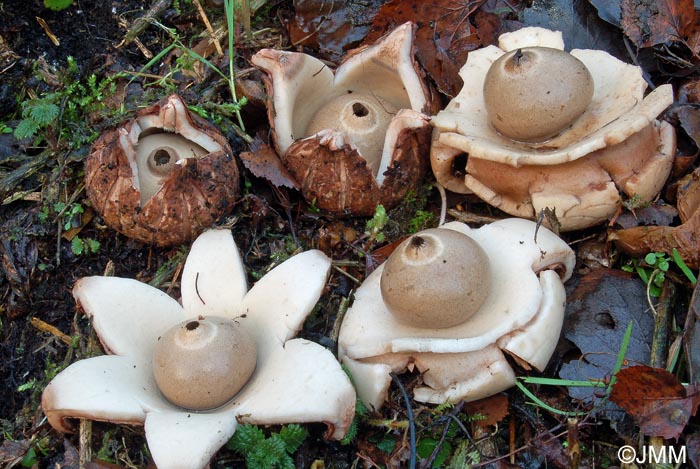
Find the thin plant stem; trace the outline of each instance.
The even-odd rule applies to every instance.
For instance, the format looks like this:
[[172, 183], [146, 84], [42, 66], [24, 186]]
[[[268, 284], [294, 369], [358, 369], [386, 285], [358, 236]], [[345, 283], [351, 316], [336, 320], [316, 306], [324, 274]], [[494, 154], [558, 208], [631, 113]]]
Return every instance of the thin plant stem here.
[[416, 468], [417, 451], [415, 424], [410, 399], [404, 387], [395, 373], [391, 371], [390, 375], [395, 384], [398, 386], [404, 399], [407, 411], [409, 426], [410, 453], [409, 468], [414, 469]]
[[[235, 88], [235, 80], [234, 57], [235, 52], [234, 45], [235, 26], [234, 9], [234, 0], [224, 0], [228, 32], [228, 47], [229, 69], [229, 76], [228, 81], [233, 102], [237, 104], [238, 100]], [[245, 132], [245, 127], [239, 110], [236, 110], [236, 114], [240, 128]]]

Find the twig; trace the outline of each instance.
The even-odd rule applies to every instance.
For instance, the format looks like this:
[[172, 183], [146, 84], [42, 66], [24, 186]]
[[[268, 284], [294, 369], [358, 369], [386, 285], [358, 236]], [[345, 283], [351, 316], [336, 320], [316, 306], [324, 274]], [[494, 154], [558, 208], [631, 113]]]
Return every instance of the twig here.
[[341, 274], [347, 277], [351, 280], [356, 284], [361, 284], [361, 282], [356, 278], [336, 265], [332, 265], [332, 268]]
[[399, 387], [405, 402], [409, 424], [410, 455], [409, 469], [416, 469], [416, 457], [417, 459], [416, 450], [417, 450], [416, 439], [415, 425], [413, 413], [411, 406], [410, 399], [404, 387], [395, 373], [391, 371], [390, 375], [395, 384]]
[[87, 463], [91, 461], [91, 450], [92, 428], [92, 421], [88, 419], [80, 419], [79, 430], [79, 467], [83, 468], [87, 467]]
[[117, 48], [127, 45], [136, 39], [148, 26], [153, 20], [159, 18], [165, 11], [165, 10], [171, 6], [171, 0], [157, 0], [144, 16], [139, 17], [135, 20], [122, 41], [117, 46]]
[[446, 212], [459, 221], [465, 223], [484, 224], [488, 224], [493, 222], [499, 220], [499, 218], [474, 214], [475, 213], [464, 212], [454, 209], [450, 209]]
[[213, 28], [199, 0], [194, 0], [194, 3], [197, 8], [201, 18], [206, 28], [210, 35], [210, 38], [214, 45], [216, 49], [219, 56], [223, 56], [223, 51]]
[[663, 284], [659, 301], [655, 310], [654, 319], [654, 333], [651, 346], [650, 366], [658, 368], [665, 368], [666, 364], [669, 320], [669, 313], [671, 309], [675, 295], [675, 284], [667, 279]]
[[448, 416], [447, 423], [444, 427], [441, 437], [427, 460], [421, 464], [421, 467], [426, 469], [432, 467], [433, 463], [437, 457], [447, 436], [449, 429], [453, 421], [453, 417], [455, 418], [458, 413], [462, 411], [465, 401], [462, 400], [449, 412]]
[[67, 345], [71, 345], [72, 341], [71, 337], [64, 333], [54, 326], [47, 323], [35, 317], [30, 319], [30, 324], [37, 329], [43, 332], [47, 332], [53, 335]]
[[349, 304], [349, 297], [343, 297], [340, 302], [337, 315], [335, 320], [329, 337], [331, 341], [335, 344], [337, 344], [339, 336], [340, 327], [342, 323], [348, 308]]

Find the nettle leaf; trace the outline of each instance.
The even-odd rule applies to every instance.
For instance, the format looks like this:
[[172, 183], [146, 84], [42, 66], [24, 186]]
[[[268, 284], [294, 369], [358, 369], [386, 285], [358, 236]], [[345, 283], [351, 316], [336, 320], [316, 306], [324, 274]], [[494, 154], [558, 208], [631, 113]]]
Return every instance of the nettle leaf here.
[[248, 424], [238, 426], [237, 430], [227, 444], [227, 448], [245, 454], [250, 452], [264, 441], [265, 441], [265, 436], [262, 430], [256, 426]]
[[30, 138], [34, 136], [39, 129], [39, 125], [34, 121], [30, 119], [22, 119], [18, 124], [14, 131], [14, 135], [17, 140], [22, 140], [26, 138]]
[[29, 118], [36, 122], [39, 126], [44, 127], [50, 124], [58, 117], [59, 111], [58, 106], [50, 102], [43, 100], [37, 100], [30, 103], [28, 107]]
[[285, 445], [286, 451], [290, 453], [294, 453], [308, 436], [307, 430], [299, 424], [290, 424], [285, 426], [280, 430], [279, 434]]
[[82, 240], [77, 236], [75, 236], [71, 241], [71, 251], [76, 255], [81, 255], [83, 254], [85, 250], [85, 246]]
[[265, 469], [274, 467], [280, 463], [285, 457], [289, 458], [285, 448], [285, 444], [279, 434], [274, 434], [257, 445], [256, 444], [255, 448], [246, 455], [246, 464], [249, 469]]

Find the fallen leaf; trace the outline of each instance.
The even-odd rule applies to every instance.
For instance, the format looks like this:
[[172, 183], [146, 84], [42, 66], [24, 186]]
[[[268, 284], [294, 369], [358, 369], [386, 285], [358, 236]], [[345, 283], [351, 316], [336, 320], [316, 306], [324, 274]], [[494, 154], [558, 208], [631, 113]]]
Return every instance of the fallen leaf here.
[[685, 445], [687, 449], [689, 458], [693, 465], [696, 469], [700, 469], [700, 433], [693, 433], [685, 436]]
[[673, 111], [679, 121], [682, 128], [695, 144], [696, 148], [700, 149], [700, 80], [693, 80], [683, 84], [679, 89], [678, 94], [678, 102]]
[[458, 73], [465, 62], [469, 51], [494, 42], [496, 35], [503, 32], [502, 19], [503, 12], [516, 13], [519, 2], [513, 2], [513, 9], [509, 9], [506, 2], [500, 1], [470, 3], [453, 0], [437, 0], [422, 2], [407, 2], [399, 0], [390, 0], [380, 8], [372, 23], [372, 28], [365, 39], [365, 43], [371, 43], [385, 33], [406, 21], [413, 21], [417, 26], [415, 46], [417, 59], [444, 95], [453, 97], [461, 90], [463, 83]]
[[700, 267], [700, 212], [697, 208], [700, 202], [696, 199], [700, 198], [700, 168], [694, 171], [685, 182], [679, 185], [677, 209], [684, 222], [680, 225], [675, 227], [666, 226], [638, 227], [611, 232], [608, 237], [621, 250], [631, 256], [640, 257], [650, 252], [664, 252], [670, 256], [675, 248], [687, 266], [694, 270]]
[[254, 176], [263, 178], [267, 180], [277, 187], [285, 187], [297, 189], [301, 188], [291, 175], [273, 149], [268, 145], [259, 140], [255, 140], [250, 144], [251, 152], [242, 152], [239, 156], [243, 164]]
[[617, 404], [633, 417], [644, 434], [648, 436], [658, 436], [667, 439], [678, 438], [691, 417], [695, 414], [700, 403], [700, 394], [696, 386], [684, 387], [673, 374], [663, 369], [655, 368], [644, 365], [638, 365], [621, 370], [618, 374], [610, 395], [610, 400]]
[[700, 287], [698, 283], [694, 289], [684, 327], [683, 341], [685, 354], [689, 370], [691, 383], [700, 383]]
[[23, 459], [29, 448], [29, 443], [24, 440], [15, 441], [5, 440], [0, 447], [0, 463], [3, 463], [7, 467], [11, 467], [19, 463]]
[[[591, 49], [604, 50], [618, 57], [628, 56], [618, 30], [612, 27], [600, 18], [600, 13], [583, 1], [573, 2], [569, 0], [534, 0], [530, 6], [522, 11], [521, 17], [523, 26], [538, 26], [552, 30], [561, 31], [567, 50], [576, 49]], [[617, 4], [620, 0], [614, 0]]]
[[564, 469], [569, 467], [567, 452], [562, 443], [549, 431], [542, 431], [532, 441], [532, 449], [551, 466]]
[[472, 415], [477, 415], [484, 418], [474, 419], [474, 424], [483, 427], [495, 425], [505, 418], [509, 412], [509, 403], [507, 395], [503, 394], [497, 394], [490, 397], [466, 403], [464, 407], [465, 413]]
[[692, 173], [681, 180], [678, 185], [677, 203], [678, 213], [682, 223], [686, 223], [700, 207], [700, 170], [697, 170]]
[[589, 0], [589, 3], [591, 3], [597, 11], [600, 18], [613, 25], [619, 27], [621, 18], [621, 6], [619, 0]]
[[[625, 363], [647, 363], [650, 356], [654, 324], [652, 316], [649, 314], [645, 286], [640, 280], [625, 272], [608, 269], [597, 269], [575, 282], [575, 288], [568, 294], [563, 335], [576, 346], [581, 353], [579, 358], [568, 362], [561, 367], [559, 375], [562, 379], [603, 381], [607, 382], [612, 375], [628, 324], [633, 323], [632, 332], [625, 357]], [[604, 389], [585, 387], [568, 387], [570, 397], [594, 404], [604, 393]]]
[[294, 0], [295, 15], [287, 25], [292, 44], [305, 46], [319, 49], [324, 52], [330, 53], [335, 60], [340, 59], [344, 52], [359, 45], [369, 30], [373, 18], [382, 2], [378, 0], [354, 0], [338, 2], [323, 0]]
[[329, 255], [332, 253], [333, 249], [343, 242], [353, 243], [357, 238], [357, 232], [353, 228], [346, 225], [340, 221], [334, 221], [323, 227], [318, 230], [318, 249]]
[[649, 47], [664, 43], [685, 40], [693, 31], [693, 25], [695, 18], [694, 0], [649, 0], [645, 1], [633, 0], [623, 0], [621, 6], [621, 26], [626, 35], [639, 47]]
[[657, 201], [646, 207], [640, 209], [636, 209], [632, 212], [625, 212], [615, 220], [617, 224], [624, 228], [630, 228], [642, 225], [647, 226], [667, 226], [671, 224], [678, 215], [678, 211], [672, 206], [663, 202]]

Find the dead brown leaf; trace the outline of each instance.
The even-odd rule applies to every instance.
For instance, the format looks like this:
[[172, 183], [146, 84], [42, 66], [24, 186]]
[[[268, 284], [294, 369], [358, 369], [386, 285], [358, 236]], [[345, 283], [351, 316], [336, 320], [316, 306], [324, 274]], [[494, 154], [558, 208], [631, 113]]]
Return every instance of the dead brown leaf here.
[[[681, 126], [688, 136], [694, 141], [696, 148], [700, 148], [700, 80], [694, 80], [683, 84], [680, 88], [678, 94], [678, 104], [675, 108], [675, 113], [679, 121]], [[698, 36], [700, 42], [700, 32]], [[700, 53], [700, 47], [697, 52]]]
[[286, 187], [298, 190], [300, 187], [283, 164], [273, 149], [268, 145], [257, 139], [250, 144], [251, 152], [242, 152], [239, 156], [243, 164], [254, 176], [263, 178], [267, 180], [277, 187]]
[[0, 462], [7, 467], [11, 467], [19, 463], [23, 459], [29, 448], [29, 444], [26, 440], [15, 441], [5, 440], [0, 447]]
[[623, 0], [621, 12], [622, 19], [621, 23], [624, 33], [639, 47], [648, 47], [669, 42], [684, 41], [696, 33], [694, 23], [696, 17], [693, 0]]
[[608, 239], [614, 241], [617, 247], [631, 256], [639, 257], [651, 252], [663, 252], [671, 255], [675, 248], [685, 263], [692, 269], [700, 268], [700, 211], [698, 207], [700, 203], [700, 169], [696, 169], [679, 187], [677, 207], [683, 223], [677, 227], [663, 226], [647, 226], [625, 229], [610, 233]]
[[[415, 47], [418, 60], [428, 74], [434, 81], [441, 92], [451, 97], [455, 96], [462, 87], [462, 81], [458, 74], [459, 70], [466, 61], [468, 52], [480, 47], [485, 43], [480, 36], [479, 31], [472, 22], [476, 13], [483, 2], [464, 2], [453, 0], [435, 0], [423, 2], [407, 2], [399, 0], [391, 0], [382, 6], [372, 22], [372, 27], [364, 42], [371, 43], [390, 30], [407, 21], [415, 22], [417, 26]], [[490, 22], [486, 18], [489, 14], [483, 13], [479, 18], [488, 40], [493, 40], [494, 31], [499, 29], [495, 24], [500, 20], [494, 15]]]
[[696, 385], [684, 387], [674, 375], [662, 369], [654, 368], [644, 365], [639, 365], [623, 369], [617, 373], [617, 379], [611, 390], [610, 400], [617, 404], [633, 417], [645, 435], [662, 437], [667, 439], [679, 437], [691, 416], [695, 414], [700, 403], [700, 394]]
[[318, 230], [318, 249], [329, 255], [332, 253], [333, 249], [343, 242], [353, 243], [357, 239], [358, 235], [355, 229], [346, 225], [341, 221], [334, 221]]
[[508, 411], [509, 403], [507, 395], [503, 394], [497, 394], [490, 397], [466, 403], [464, 409], [467, 414], [483, 416], [484, 418], [473, 421], [477, 426], [485, 427], [497, 424], [508, 415]]
[[287, 24], [292, 44], [316, 48], [334, 55], [333, 59], [339, 59], [345, 51], [357, 46], [370, 29], [372, 19], [376, 13], [381, 2], [376, 0], [368, 1], [353, 0], [340, 2], [329, 2], [325, 0], [294, 0], [295, 17]]

